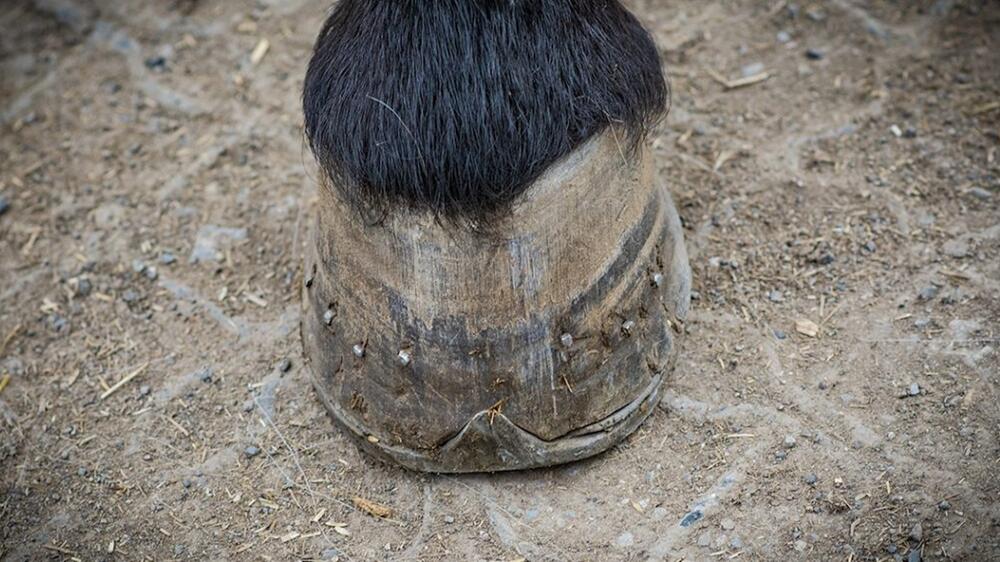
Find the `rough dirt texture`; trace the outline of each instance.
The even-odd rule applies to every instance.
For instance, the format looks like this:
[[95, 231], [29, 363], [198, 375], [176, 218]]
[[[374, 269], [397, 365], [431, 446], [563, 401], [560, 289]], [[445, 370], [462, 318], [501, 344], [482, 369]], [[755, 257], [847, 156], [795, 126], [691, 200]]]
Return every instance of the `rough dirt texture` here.
[[[1000, 103], [1000, 4], [990, 0], [774, 2], [634, 1], [632, 5], [656, 35], [673, 78], [675, 109], [651, 141], [685, 222], [698, 296], [663, 406], [625, 444], [593, 460], [553, 469], [495, 476], [440, 477], [406, 472], [362, 455], [328, 420], [303, 371], [297, 326], [303, 235], [314, 201], [314, 168], [302, 142], [299, 91], [307, 54], [327, 6], [325, 0], [191, 2], [17, 0], [0, 7], [0, 484], [0, 557], [4, 560], [332, 559], [353, 560], [1000, 560], [1000, 463], [997, 348], [1000, 325]], [[730, 90], [722, 84], [763, 72], [768, 79]], [[250, 55], [263, 37], [270, 43], [262, 58]]]

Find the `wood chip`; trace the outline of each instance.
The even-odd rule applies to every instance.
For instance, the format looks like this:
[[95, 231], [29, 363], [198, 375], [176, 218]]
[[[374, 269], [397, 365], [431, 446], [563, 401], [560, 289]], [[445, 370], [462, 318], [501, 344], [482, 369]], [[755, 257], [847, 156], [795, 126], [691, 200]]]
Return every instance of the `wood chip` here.
[[244, 299], [249, 302], [263, 308], [269, 303], [259, 296], [248, 292], [244, 294]]
[[326, 513], [326, 508], [321, 508], [312, 519], [311, 521], [314, 523], [318, 523], [323, 517]]
[[977, 115], [989, 112], [1000, 108], [1000, 101], [994, 101], [977, 107], [972, 109], [970, 113], [972, 115]]
[[147, 362], [142, 365], [124, 377], [105, 391], [99, 398], [103, 400], [111, 395], [144, 371], [148, 367], [149, 363]]
[[266, 38], [262, 38], [257, 44], [250, 56], [250, 61], [252, 65], [256, 65], [260, 63], [269, 50], [270, 43]]
[[795, 323], [795, 328], [797, 332], [806, 336], [814, 338], [818, 336], [819, 332], [819, 326], [813, 321], [806, 319], [798, 319]]
[[293, 531], [280, 537], [280, 541], [283, 543], [289, 542], [299, 537], [301, 533]]
[[371, 501], [361, 497], [355, 496], [352, 501], [356, 507], [375, 517], [382, 518], [387, 518], [391, 516], [393, 512], [391, 508]]

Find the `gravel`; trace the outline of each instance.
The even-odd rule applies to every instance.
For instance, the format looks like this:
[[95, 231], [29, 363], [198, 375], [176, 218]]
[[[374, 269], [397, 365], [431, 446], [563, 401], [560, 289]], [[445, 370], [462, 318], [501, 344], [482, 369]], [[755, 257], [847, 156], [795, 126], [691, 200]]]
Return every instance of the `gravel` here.
[[810, 486], [814, 486], [818, 483], [818, 479], [817, 475], [811, 473], [804, 476], [803, 480], [806, 484]]
[[259, 455], [261, 451], [258, 447], [250, 445], [244, 449], [244, 453], [247, 458], [253, 458]]
[[790, 435], [785, 437], [783, 443], [785, 448], [790, 449], [794, 448], [796, 445], [796, 439]]
[[6, 214], [9, 210], [11, 206], [8, 200], [4, 195], [0, 195], [0, 216]]

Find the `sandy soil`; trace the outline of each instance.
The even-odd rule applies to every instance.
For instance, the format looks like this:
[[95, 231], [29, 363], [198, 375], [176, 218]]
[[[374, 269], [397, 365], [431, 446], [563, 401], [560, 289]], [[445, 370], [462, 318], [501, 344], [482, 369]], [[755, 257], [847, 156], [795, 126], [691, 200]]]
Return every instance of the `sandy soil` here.
[[[998, 337], [1000, 330], [1000, 4], [990, 0], [830, 0], [826, 2], [637, 0], [630, 3], [654, 32], [674, 81], [674, 110], [651, 141], [684, 217], [698, 296], [664, 404], [639, 431], [614, 451], [582, 463], [529, 473], [456, 477], [413, 474], [362, 455], [325, 415], [303, 369], [297, 326], [303, 232], [311, 213], [315, 170], [302, 141], [298, 100], [306, 56], [327, 8], [325, 0], [116, 1], [10, 0], [0, 7], [0, 193], [7, 203], [0, 225], [0, 560], [296, 560], [1000, 560], [1000, 429]], [[389, 519], [377, 519], [355, 504], [356, 496], [392, 509]]]

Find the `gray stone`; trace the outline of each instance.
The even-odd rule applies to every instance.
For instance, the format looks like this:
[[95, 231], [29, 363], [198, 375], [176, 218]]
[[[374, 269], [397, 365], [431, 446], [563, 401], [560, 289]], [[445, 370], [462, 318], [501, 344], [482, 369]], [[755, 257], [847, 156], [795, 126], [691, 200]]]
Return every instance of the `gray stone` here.
[[916, 383], [911, 383], [907, 391], [909, 396], [917, 396], [921, 394], [921, 390], [920, 386]]
[[781, 30], [776, 35], [776, 39], [779, 43], [784, 44], [788, 43], [792, 40], [791, 35], [787, 31]]
[[723, 530], [730, 531], [734, 529], [736, 525], [732, 519], [727, 518], [720, 521], [720, 526]]
[[909, 538], [915, 542], [920, 543], [923, 538], [923, 533], [922, 526], [918, 521], [911, 529], [909, 534]]
[[340, 551], [336, 548], [331, 547], [323, 550], [321, 554], [321, 560], [328, 560], [335, 562], [339, 560], [341, 555]]
[[796, 440], [793, 436], [789, 435], [784, 438], [784, 442], [783, 443], [785, 448], [790, 449], [795, 447], [796, 445]]
[[952, 258], [963, 258], [968, 256], [970, 251], [970, 245], [968, 239], [959, 238], [947, 241], [943, 244], [942, 249], [943, 253]]
[[0, 216], [6, 214], [9, 210], [11, 206], [8, 200], [4, 195], [0, 195]]
[[811, 473], [804, 476], [803, 480], [807, 485], [814, 486], [818, 483], [818, 478], [816, 474]]
[[768, 299], [773, 302], [778, 303], [784, 302], [784, 297], [781, 291], [773, 290], [768, 293]]
[[705, 531], [698, 537], [697, 542], [698, 546], [702, 547], [706, 547], [710, 546], [712, 541], [710, 532]]
[[938, 287], [932, 285], [924, 288], [919, 291], [918, 295], [918, 299], [923, 301], [930, 300], [934, 299], [937, 295], [939, 291]]
[[258, 447], [250, 445], [252, 446], [248, 446], [244, 449], [244, 453], [247, 458], [254, 458], [260, 454], [260, 450]]
[[[978, 187], [974, 187], [969, 190], [969, 194], [977, 199], [981, 200], [986, 201], [992, 198], [992, 193], [985, 189]], [[0, 209], [2, 209], [2, 203], [0, 203]], [[0, 214], [2, 214], [1, 210]]]

